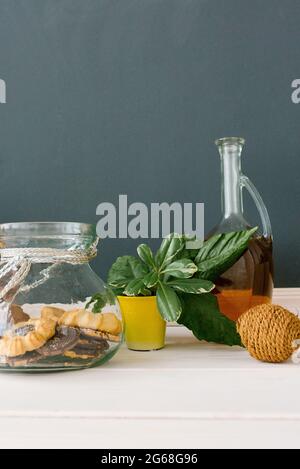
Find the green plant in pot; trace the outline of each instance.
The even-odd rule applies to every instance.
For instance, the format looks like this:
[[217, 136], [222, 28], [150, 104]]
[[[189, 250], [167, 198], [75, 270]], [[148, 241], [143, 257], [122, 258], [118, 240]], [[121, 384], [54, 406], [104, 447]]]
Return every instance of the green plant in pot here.
[[171, 234], [162, 241], [161, 245], [155, 255], [146, 244], [139, 245], [137, 249], [138, 257], [126, 256], [118, 257], [110, 269], [108, 276], [108, 283], [118, 296], [125, 323], [125, 336], [128, 347], [135, 350], [149, 350], [158, 349], [164, 347], [166, 321], [176, 321], [191, 329], [197, 338], [232, 345], [240, 344], [240, 339], [236, 331], [235, 323], [221, 314], [213, 290], [215, 286], [213, 280], [235, 263], [247, 248], [249, 239], [256, 229], [217, 235], [204, 242], [200, 249], [196, 250], [187, 249], [187, 237], [175, 234]]

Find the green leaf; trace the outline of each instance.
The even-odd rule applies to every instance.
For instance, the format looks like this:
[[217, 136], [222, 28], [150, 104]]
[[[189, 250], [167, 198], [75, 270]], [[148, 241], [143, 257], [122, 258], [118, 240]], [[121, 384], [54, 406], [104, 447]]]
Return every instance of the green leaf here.
[[101, 293], [97, 293], [94, 295], [92, 297], [85, 305], [85, 309], [89, 308], [89, 306], [93, 305], [92, 310], [95, 314], [96, 313], [100, 312], [105, 305], [108, 304], [114, 305], [115, 303], [115, 296], [112, 290], [111, 289], [106, 287], [106, 289]]
[[196, 265], [189, 259], [181, 259], [173, 262], [167, 265], [162, 272], [163, 274], [167, 274], [174, 277], [179, 278], [188, 278], [193, 276], [198, 269]]
[[196, 294], [201, 294], [209, 292], [213, 290], [215, 286], [211, 281], [202, 279], [192, 278], [187, 279], [180, 279], [168, 280], [167, 285], [178, 291], [187, 293]]
[[200, 249], [194, 261], [198, 267], [197, 277], [208, 279], [213, 281], [235, 263], [247, 248], [249, 240], [257, 229], [258, 228], [252, 228], [254, 229], [244, 231], [219, 234], [212, 237], [206, 241]]
[[129, 296], [147, 295], [151, 295], [151, 292], [147, 289], [146, 288], [144, 284], [143, 279], [132, 279], [127, 285], [124, 291], [124, 295]]
[[189, 235], [183, 234], [181, 235], [176, 235], [180, 237], [181, 237], [184, 243], [184, 248], [176, 255], [175, 259], [184, 259], [182, 258], [191, 259], [193, 262], [200, 249], [191, 248], [187, 248], [188, 243], [196, 240], [196, 235]]
[[155, 258], [155, 262], [158, 268], [162, 270], [165, 266], [173, 260], [184, 248], [185, 242], [183, 238], [178, 235], [173, 233], [163, 240], [160, 247], [157, 252]]
[[143, 279], [143, 281], [144, 285], [148, 288], [152, 288], [158, 283], [159, 277], [157, 273], [158, 272], [149, 272]]
[[113, 287], [118, 288], [124, 288], [131, 280], [144, 277], [148, 273], [148, 269], [146, 265], [140, 260], [132, 256], [121, 256], [123, 257], [118, 257], [110, 269], [108, 275], [108, 284]]
[[98, 293], [94, 295], [93, 295], [91, 299], [86, 303], [85, 308], [86, 309], [88, 309], [93, 303], [92, 311], [96, 313], [96, 312], [100, 312], [103, 307], [105, 306], [106, 302], [106, 298], [105, 294]]
[[183, 310], [178, 322], [178, 323], [182, 324], [192, 331], [195, 336], [200, 340], [204, 340], [210, 342], [214, 342], [231, 346], [236, 345], [242, 345], [240, 337], [236, 329], [236, 323], [223, 315], [219, 310], [217, 299], [212, 293], [200, 295], [183, 294], [180, 296]]
[[191, 260], [194, 261], [194, 260], [197, 255], [199, 251], [199, 249], [188, 249], [184, 248], [180, 253], [181, 254], [177, 257], [181, 259], [184, 258], [186, 258]]
[[155, 269], [156, 267], [152, 251], [151, 251], [150, 247], [145, 244], [140, 244], [137, 248], [137, 252], [140, 258], [149, 268], [153, 268]]
[[165, 284], [164, 285], [161, 281], [157, 290], [156, 295], [157, 306], [162, 317], [167, 321], [176, 321], [179, 317], [181, 315], [182, 309], [180, 301], [177, 295], [174, 290]]
[[111, 287], [112, 290], [115, 296], [123, 295], [124, 289], [125, 288], [119, 288]]

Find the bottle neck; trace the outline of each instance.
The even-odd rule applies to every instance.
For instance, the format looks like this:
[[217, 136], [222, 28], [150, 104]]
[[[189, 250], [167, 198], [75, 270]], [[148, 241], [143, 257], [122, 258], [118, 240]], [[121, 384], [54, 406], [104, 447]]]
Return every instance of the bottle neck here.
[[219, 146], [219, 150], [221, 158], [221, 181], [222, 209], [224, 218], [228, 218], [232, 216], [242, 216], [243, 212], [242, 197], [240, 182], [241, 168], [241, 144], [225, 144]]

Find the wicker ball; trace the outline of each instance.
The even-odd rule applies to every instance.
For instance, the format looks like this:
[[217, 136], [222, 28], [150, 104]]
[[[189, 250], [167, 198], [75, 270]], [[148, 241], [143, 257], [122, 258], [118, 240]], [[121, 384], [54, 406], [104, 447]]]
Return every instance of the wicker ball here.
[[261, 304], [250, 309], [241, 316], [237, 322], [237, 329], [241, 337], [242, 342], [252, 356], [257, 359], [265, 362], [276, 363], [282, 362], [286, 360], [292, 355], [293, 351], [292, 342], [296, 339], [300, 338], [300, 321], [298, 317], [284, 308], [278, 305], [266, 304]]

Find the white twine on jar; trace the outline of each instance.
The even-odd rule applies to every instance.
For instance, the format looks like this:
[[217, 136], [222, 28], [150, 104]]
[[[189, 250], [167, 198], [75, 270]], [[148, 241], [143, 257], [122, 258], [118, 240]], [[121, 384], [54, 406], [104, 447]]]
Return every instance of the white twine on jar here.
[[7, 262], [10, 259], [26, 259], [30, 260], [31, 264], [36, 263], [61, 263], [80, 264], [87, 263], [97, 255], [97, 243], [95, 243], [87, 250], [72, 249], [66, 250], [51, 248], [4, 248], [0, 250], [0, 264]]
[[[12, 290], [15, 291], [14, 296], [20, 291], [24, 292], [32, 289], [45, 282], [50, 276], [50, 271], [57, 265], [65, 263], [75, 265], [87, 263], [97, 256], [97, 247], [98, 239], [86, 250], [80, 249], [70, 249], [66, 250], [51, 248], [4, 248], [0, 249], [0, 266], [3, 265], [0, 269], [0, 300], [5, 300], [5, 296]], [[52, 264], [40, 272], [41, 278], [29, 285], [22, 285], [29, 273], [32, 264], [44, 264]], [[5, 278], [6, 277], [10, 279], [7, 282]], [[1, 284], [5, 283], [1, 289]]]
[[3, 300], [10, 291], [15, 290], [13, 297], [18, 290], [18, 286], [21, 285], [24, 280], [27, 276], [29, 272], [31, 267], [31, 262], [25, 259], [17, 262], [15, 260], [8, 262], [0, 271], [0, 281], [8, 276], [9, 280], [5, 282], [4, 286], [1, 289], [1, 282], [0, 285], [0, 300]]

